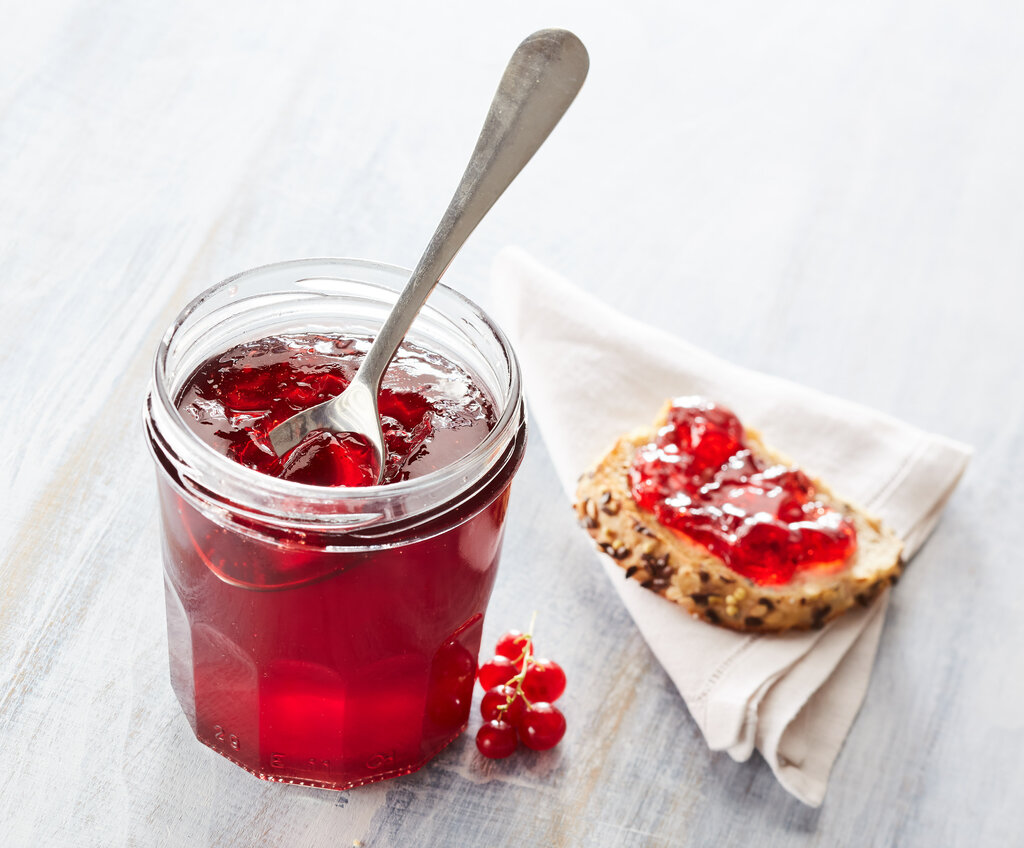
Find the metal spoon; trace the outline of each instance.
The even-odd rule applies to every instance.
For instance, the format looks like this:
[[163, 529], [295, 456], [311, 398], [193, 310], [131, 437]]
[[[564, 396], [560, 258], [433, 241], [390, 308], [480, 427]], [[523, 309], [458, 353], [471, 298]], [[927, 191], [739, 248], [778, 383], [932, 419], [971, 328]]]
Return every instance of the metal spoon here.
[[468, 236], [548, 136], [580, 90], [590, 65], [586, 49], [577, 37], [566, 30], [550, 29], [537, 32], [525, 39], [512, 56], [496, 92], [476, 146], [461, 181], [437, 229], [349, 386], [337, 397], [296, 414], [273, 428], [269, 435], [272, 446], [281, 457], [314, 430], [357, 433], [369, 441], [377, 455], [376, 483], [380, 483], [384, 472], [386, 452], [377, 402], [382, 377], [420, 308]]

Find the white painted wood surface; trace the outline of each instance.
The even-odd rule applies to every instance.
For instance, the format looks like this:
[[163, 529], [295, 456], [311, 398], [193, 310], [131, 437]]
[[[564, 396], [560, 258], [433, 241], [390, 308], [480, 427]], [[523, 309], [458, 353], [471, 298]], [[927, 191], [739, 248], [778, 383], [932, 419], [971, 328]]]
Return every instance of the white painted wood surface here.
[[[1024, 829], [1024, 573], [1021, 569], [1024, 263], [1024, 22], [1018, 2], [701, 3], [338, 4], [55, 1], [0, 6], [0, 380], [3, 489], [0, 534], [0, 837], [9, 846], [204, 845], [328, 846], [481, 845], [1009, 845]], [[419, 774], [339, 795], [261, 783], [195, 742], [168, 686], [153, 475], [140, 430], [140, 409], [156, 340], [189, 297], [235, 271], [277, 259], [346, 254], [411, 265], [455, 186], [508, 53], [534, 28], [572, 27], [591, 49], [592, 73], [576, 106], [454, 263], [447, 280], [487, 306], [489, 259], [513, 242], [614, 303], [735, 361], [808, 383], [976, 445], [978, 453], [939, 527], [894, 594], [870, 692], [817, 812], [785, 795], [761, 761], [740, 765], [708, 751], [675, 691], [631, 626], [562, 497], [538, 432], [516, 486], [503, 561], [484, 641], [540, 612], [540, 644], [567, 667], [569, 734], [556, 752], [484, 764], [467, 735]]]

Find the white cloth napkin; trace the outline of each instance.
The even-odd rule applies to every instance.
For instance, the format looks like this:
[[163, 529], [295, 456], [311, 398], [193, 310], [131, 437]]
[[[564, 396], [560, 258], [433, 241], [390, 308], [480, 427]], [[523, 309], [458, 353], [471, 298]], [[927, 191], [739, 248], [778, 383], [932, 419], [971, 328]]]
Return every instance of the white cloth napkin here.
[[[580, 474], [595, 463], [620, 434], [652, 421], [667, 397], [701, 394], [731, 407], [745, 424], [761, 431], [768, 443], [794, 458], [803, 468], [829, 482], [834, 490], [883, 519], [905, 542], [904, 558], [910, 558], [928, 535], [967, 464], [970, 448], [922, 431], [870, 409], [770, 376], [732, 365], [673, 336], [617, 313], [512, 247], [499, 253], [491, 273], [499, 302], [496, 316], [511, 338], [522, 365], [532, 417], [539, 426], [565, 491], [572, 497]], [[646, 641], [673, 680], [712, 750], [726, 750], [737, 762], [748, 759], [756, 746], [786, 789], [809, 806], [821, 804], [830, 771], [865, 694], [888, 603], [887, 592], [868, 608], [852, 610], [818, 631], [775, 635], [745, 635], [696, 621], [677, 606], [623, 578], [622, 570], [603, 555], [599, 557]]]

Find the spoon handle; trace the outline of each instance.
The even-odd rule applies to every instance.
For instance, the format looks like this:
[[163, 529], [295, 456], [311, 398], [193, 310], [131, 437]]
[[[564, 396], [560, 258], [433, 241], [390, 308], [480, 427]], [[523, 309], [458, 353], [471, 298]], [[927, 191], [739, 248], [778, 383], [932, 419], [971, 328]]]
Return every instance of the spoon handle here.
[[475, 149], [453, 197], [432, 238], [390, 314], [375, 339], [357, 375], [376, 396], [383, 375], [420, 308], [466, 239], [547, 137], [575, 98], [586, 76], [590, 61], [585, 47], [572, 32], [550, 29], [538, 31], [523, 41], [512, 56], [493, 99]]

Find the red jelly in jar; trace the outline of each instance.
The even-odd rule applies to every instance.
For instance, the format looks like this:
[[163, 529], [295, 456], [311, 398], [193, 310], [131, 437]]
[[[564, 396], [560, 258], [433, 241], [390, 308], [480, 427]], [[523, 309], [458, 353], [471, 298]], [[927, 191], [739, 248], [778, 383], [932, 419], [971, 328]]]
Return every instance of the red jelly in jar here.
[[[365, 337], [298, 334], [268, 337], [242, 344], [206, 361], [188, 380], [177, 398], [177, 409], [188, 426], [207, 444], [246, 467], [280, 478], [318, 486], [368, 486], [375, 482], [376, 464], [371, 446], [362, 436], [316, 430], [282, 458], [275, 453], [268, 434], [277, 425], [298, 412], [336, 397], [349, 385], [373, 339]], [[402, 344], [385, 374], [378, 400], [386, 449], [383, 484], [412, 479], [448, 466], [481, 442], [496, 420], [490, 398], [470, 374], [446, 358], [409, 343]]]
[[629, 471], [632, 496], [640, 506], [654, 513], [660, 524], [681, 533], [723, 560], [734, 571], [761, 585], [776, 585], [790, 582], [800, 572], [839, 568], [856, 550], [856, 530], [850, 521], [821, 501], [811, 480], [799, 469], [766, 462], [749, 449], [741, 423], [732, 412], [703, 398], [677, 398], [670, 406], [666, 420], [653, 441], [638, 449]]
[[439, 285], [387, 373], [379, 400], [388, 448], [384, 485], [367, 485], [372, 469], [363, 444], [328, 433], [315, 433], [281, 460], [271, 450], [266, 434], [279, 420], [338, 394], [346, 386], [407, 276], [401, 269], [353, 260], [302, 260], [249, 271], [207, 291], [181, 314], [159, 350], [145, 422], [158, 469], [172, 686], [199, 740], [264, 779], [341, 789], [414, 771], [452, 741], [467, 725], [482, 624], [497, 569], [510, 482], [521, 461], [526, 435], [518, 367], [505, 337], [475, 305]]

